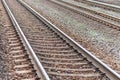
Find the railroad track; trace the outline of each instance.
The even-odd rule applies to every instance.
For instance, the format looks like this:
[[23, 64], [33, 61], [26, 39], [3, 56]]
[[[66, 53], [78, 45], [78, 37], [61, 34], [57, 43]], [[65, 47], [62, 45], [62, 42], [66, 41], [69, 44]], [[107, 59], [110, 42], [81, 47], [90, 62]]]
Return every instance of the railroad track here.
[[10, 51], [8, 53], [12, 55], [12, 61], [10, 62], [13, 62], [14, 67], [13, 67], [15, 71], [14, 72], [14, 76], [13, 74], [12, 79], [23, 80], [30, 80], [35, 79], [33, 80], [38, 79], [39, 79], [39, 78], [36, 73], [35, 69], [34, 69], [28, 54], [27, 53], [27, 52], [24, 47], [19, 37], [18, 36], [18, 35], [14, 28], [10, 26], [5, 26], [7, 31], [5, 32], [7, 33], [5, 33], [8, 40], [8, 43], [10, 44], [8, 44], [10, 48]]
[[84, 16], [93, 20], [101, 23], [108, 26], [118, 30], [120, 30], [120, 24], [119, 21], [120, 23], [120, 18], [110, 15], [100, 11], [89, 8], [89, 7], [82, 4], [81, 5], [77, 4], [75, 4], [74, 0], [73, 2], [62, 0], [50, 0], [51, 2], [55, 2], [54, 3], [69, 9]]
[[10, 47], [10, 51], [8, 53], [12, 55], [12, 60], [14, 73], [13, 71], [10, 75], [14, 75], [12, 76], [11, 76], [13, 80], [37, 80], [44, 79], [49, 80], [47, 75], [44, 69], [43, 68], [42, 66], [41, 68], [41, 63], [39, 62], [37, 57], [36, 56], [36, 55], [31, 47], [24, 34], [20, 28], [20, 27], [17, 22], [9, 8], [5, 0], [2, 0], [2, 1], [4, 5], [4, 7], [5, 7], [12, 22], [14, 27], [10, 26], [5, 26], [7, 31], [5, 34], [6, 34], [8, 40], [8, 44]]
[[[120, 18], [118, 18], [111, 15], [109, 15], [99, 11], [97, 11], [90, 8], [89, 8], [89, 6], [87, 7], [86, 6], [83, 6], [85, 3], [80, 5], [79, 4], [75, 4], [70, 2], [70, 1], [65, 1], [65, 0], [57, 0], [64, 3], [82, 9], [82, 10], [88, 11], [92, 13], [99, 15], [105, 18], [107, 18], [114, 21], [120, 22]], [[92, 4], [91, 6], [93, 6]], [[104, 9], [103, 7], [102, 9]], [[72, 1], [72, 0], [71, 0]], [[74, 2], [74, 1], [73, 1]], [[87, 3], [86, 3], [87, 4]], [[112, 9], [111, 10], [112, 10]]]
[[[50, 79], [53, 80], [94, 80], [107, 80], [111, 79], [115, 80], [119, 80], [120, 78], [119, 74], [118, 74], [113, 70], [106, 65], [89, 52], [87, 50], [77, 43], [63, 32], [54, 25], [51, 23], [37, 12], [32, 8], [24, 2], [21, 0], [15, 0], [9, 1], [7, 0], [7, 5], [8, 4], [10, 8], [16, 19], [19, 22], [13, 21], [14, 25], [15, 23], [18, 24], [14, 26], [18, 26], [20, 25], [23, 31], [29, 42], [43, 66], [49, 76]], [[3, 0], [5, 4], [5, 2], [6, 0]], [[19, 1], [21, 4], [21, 5], [18, 3]], [[44, 80], [48, 80], [47, 78]], [[15, 11], [18, 10], [19, 8], [19, 11]], [[11, 19], [13, 17], [12, 15]], [[23, 16], [24, 13], [24, 18]], [[41, 73], [42, 74], [43, 70]], [[27, 18], [27, 22], [26, 20]], [[22, 5], [24, 6], [21, 6]], [[29, 10], [26, 10], [27, 9]], [[9, 11], [8, 12], [9, 14]]]
[[97, 1], [89, 0], [73, 0], [76, 1], [80, 2], [94, 6], [99, 7], [110, 10], [118, 12], [120, 12], [120, 10], [119, 6], [111, 4], [101, 2]]

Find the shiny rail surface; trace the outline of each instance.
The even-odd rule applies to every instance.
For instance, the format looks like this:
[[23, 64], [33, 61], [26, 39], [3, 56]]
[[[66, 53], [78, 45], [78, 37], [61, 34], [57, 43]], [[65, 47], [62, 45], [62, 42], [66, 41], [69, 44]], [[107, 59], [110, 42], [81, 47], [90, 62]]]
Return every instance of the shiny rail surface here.
[[[38, 77], [43, 79], [44, 80], [50, 80], [47, 74], [39, 60], [32, 48], [24, 34], [21, 29], [13, 14], [8, 6], [6, 2], [6, 0], [2, 0], [2, 1], [4, 5], [4, 7], [5, 7], [12, 22], [14, 26], [16, 31], [20, 37], [20, 38], [22, 42], [29, 54], [28, 54], [30, 58], [34, 68], [35, 68], [36, 72]], [[19, 57], [19, 55], [15, 55], [18, 57]], [[36, 80], [38, 78], [34, 79]]]
[[42, 21], [49, 27], [59, 35], [71, 45], [72, 45], [72, 46], [75, 50], [76, 48], [78, 52], [79, 52], [87, 58], [87, 60], [91, 61], [92, 63], [93, 64], [97, 67], [111, 79], [114, 80], [119, 80], [120, 79], [120, 75], [113, 70], [100, 60], [93, 55], [91, 54], [93, 53], [91, 53], [84, 48], [80, 45], [67, 35], [63, 32], [50, 22], [41, 15], [28, 5], [24, 2], [21, 0], [17, 0], [25, 7], [38, 18]]
[[84, 16], [93, 20], [101, 23], [110, 27], [111, 29], [111, 27], [115, 29], [120, 30], [120, 22], [119, 24], [120, 20], [120, 19], [116, 17], [110, 15], [100, 12], [98, 12], [94, 10], [88, 8], [80, 5], [76, 5], [72, 3], [67, 2], [69, 1], [59, 0], [49, 0], [52, 1], [54, 3], [69, 9], [77, 13], [79, 13], [79, 14]]
[[[110, 20], [120, 22], [120, 18], [115, 17], [111, 15], [106, 14], [99, 11], [98, 13], [96, 10], [91, 9], [88, 7], [83, 6], [71, 3], [69, 1], [59, 0], [57, 1], [59, 1], [69, 5], [73, 6], [77, 8], [79, 8], [83, 10], [87, 11], [91, 13], [95, 13], [94, 14], [102, 16], [102, 17], [110, 19]], [[91, 6], [93, 6], [92, 4]], [[85, 4], [85, 3], [84, 2], [84, 4]], [[87, 4], [87, 3], [86, 2], [86, 4]], [[103, 7], [103, 9], [104, 9], [104, 8]]]
[[89, 0], [75, 0], [83, 3], [86, 3], [90, 5], [95, 6], [101, 7], [105, 9], [112, 10], [113, 11], [120, 12], [120, 7], [116, 5], [105, 3], [97, 1]]

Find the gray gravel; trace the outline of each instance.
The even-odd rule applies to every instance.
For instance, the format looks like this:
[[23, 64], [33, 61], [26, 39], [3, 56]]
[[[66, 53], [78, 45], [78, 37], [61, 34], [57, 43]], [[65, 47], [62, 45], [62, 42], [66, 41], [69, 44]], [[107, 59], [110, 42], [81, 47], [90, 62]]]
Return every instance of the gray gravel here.
[[3, 25], [11, 25], [8, 17], [1, 2], [1, 0], [0, 1], [0, 80], [10, 80], [9, 71], [9, 67], [8, 60], [9, 62], [8, 55], [5, 50], [6, 46], [5, 48], [6, 43], [5, 34], [5, 26]]
[[[3, 29], [1, 27], [4, 27], [0, 25], [0, 76], [0, 80], [9, 80], [8, 70], [7, 63], [7, 56], [4, 50], [3, 43], [4, 45], [4, 40], [2, 38], [3, 35], [1, 30]], [[1, 37], [1, 35], [2, 35], [2, 36]]]

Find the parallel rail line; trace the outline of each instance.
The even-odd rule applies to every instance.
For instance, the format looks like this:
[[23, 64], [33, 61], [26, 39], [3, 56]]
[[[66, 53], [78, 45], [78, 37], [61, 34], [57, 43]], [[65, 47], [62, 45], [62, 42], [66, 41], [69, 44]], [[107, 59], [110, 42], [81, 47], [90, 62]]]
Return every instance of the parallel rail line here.
[[[88, 11], [95, 14], [99, 15], [105, 18], [107, 18], [114, 21], [120, 22], [120, 18], [115, 17], [111, 15], [106, 14], [99, 11], [99, 12], [96, 11], [87, 7], [79, 5], [76, 5], [72, 3], [70, 3], [67, 1], [61, 0], [57, 0], [59, 1], [72, 6], [79, 8], [83, 10]], [[93, 6], [92, 4], [91, 6]], [[84, 2], [84, 4], [85, 4], [85, 3]], [[87, 3], [86, 2], [86, 4], [87, 4]]]
[[[33, 33], [25, 34], [26, 35], [28, 36], [28, 41], [24, 35], [24, 37], [20, 34], [24, 34], [21, 30], [19, 25], [15, 18], [10, 10], [11, 9], [7, 10], [12, 21], [14, 25], [15, 27], [16, 25], [16, 29], [21, 37], [21, 38], [24, 43], [26, 47], [30, 53], [35, 53], [33, 54], [37, 57], [31, 57], [34, 59], [36, 59], [35, 65], [39, 66], [38, 65], [37, 61], [38, 63], [39, 61], [40, 67], [34, 68], [39, 72], [38, 75], [41, 74], [44, 80], [48, 80], [52, 79], [56, 80], [61, 79], [59, 80], [68, 79], [70, 80], [75, 79], [86, 79], [84, 80], [90, 79], [94, 79], [98, 80], [98, 79], [102, 80], [102, 79], [106, 80], [110, 79], [114, 80], [118, 80], [120, 79], [120, 75], [113, 70], [100, 60], [93, 55], [79, 44], [71, 38], [45, 18], [37, 12], [27, 4], [21, 0], [16, 0], [19, 2], [28, 10], [41, 21], [47, 26], [41, 26], [41, 31], [35, 31], [36, 33], [37, 34]], [[26, 28], [30, 30], [33, 31], [32, 29], [28, 27]], [[3, 0], [4, 4], [8, 5], [5, 2], [5, 0]], [[38, 36], [37, 33], [41, 34], [43, 34]], [[37, 39], [34, 38], [37, 37]], [[39, 43], [41, 44], [36, 44]], [[31, 46], [29, 45], [31, 44]], [[45, 67], [45, 71], [44, 69]], [[30, 41], [30, 44], [29, 43]], [[37, 56], [36, 55], [37, 53]]]
[[116, 5], [105, 3], [97, 1], [89, 0], [74, 0], [77, 1], [88, 4], [94, 6], [100, 7], [106, 9], [118, 12], [120, 12], [120, 7]]
[[72, 3], [66, 2], [68, 1], [60, 0], [49, 0], [53, 2], [54, 2], [54, 3], [69, 9], [84, 16], [93, 20], [101, 23], [108, 26], [118, 30], [120, 30], [120, 22], [119, 24], [120, 20], [120, 19], [110, 15], [100, 12], [98, 12], [94, 10], [90, 9], [80, 5], [76, 5]]

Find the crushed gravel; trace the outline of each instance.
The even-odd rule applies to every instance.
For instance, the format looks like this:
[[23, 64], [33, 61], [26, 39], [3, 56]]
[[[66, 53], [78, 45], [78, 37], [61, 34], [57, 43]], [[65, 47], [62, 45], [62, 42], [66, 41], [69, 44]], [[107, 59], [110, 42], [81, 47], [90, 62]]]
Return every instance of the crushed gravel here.
[[118, 31], [102, 24], [98, 22], [94, 21], [80, 15], [69, 10], [65, 9], [64, 8], [54, 4], [50, 2], [48, 1], [50, 0], [23, 0], [25, 1], [31, 5], [34, 8], [51, 21], [51, 22], [55, 24], [66, 33], [89, 50], [100, 59], [101, 59], [111, 67], [116, 70], [119, 70], [120, 68], [120, 40], [120, 31]]
[[0, 1], [0, 80], [10, 80], [9, 71], [9, 65], [8, 60], [9, 62], [8, 56], [5, 50], [6, 46], [5, 48], [6, 43], [5, 34], [5, 25], [11, 25], [8, 17], [5, 10], [4, 9], [3, 5], [2, 4], [1, 0]]
[[[3, 41], [1, 39], [1, 32], [0, 34], [0, 80], [8, 80], [8, 68], [6, 62], [8, 61], [6, 59], [7, 57], [3, 49], [3, 44], [2, 46]], [[0, 27], [1, 27], [1, 26], [0, 25]]]

